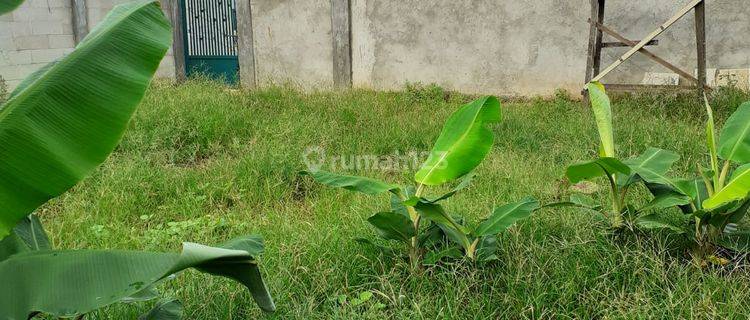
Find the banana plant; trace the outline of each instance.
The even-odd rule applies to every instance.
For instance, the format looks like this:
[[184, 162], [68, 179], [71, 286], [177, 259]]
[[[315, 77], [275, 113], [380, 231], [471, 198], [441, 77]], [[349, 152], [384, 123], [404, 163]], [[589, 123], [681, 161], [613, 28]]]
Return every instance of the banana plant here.
[[25, 0], [4, 0], [0, 1], [0, 15], [2, 15], [8, 13], [12, 11], [22, 4]]
[[[184, 242], [182, 253], [164, 253], [106, 250], [75, 250], [53, 249], [39, 220], [33, 213], [38, 207], [71, 188], [104, 161], [119, 142], [133, 114], [171, 42], [171, 28], [156, 0], [139, 0], [116, 6], [69, 55], [38, 70], [23, 81], [0, 108], [0, 249], [0, 319], [28, 319], [37, 315], [50, 315], [54, 317], [75, 317], [119, 301], [136, 301], [154, 297], [153, 286], [184, 269], [193, 268], [214, 275], [230, 278], [245, 285], [262, 310], [270, 312], [276, 308], [260, 275], [257, 258], [263, 250], [262, 240], [257, 236], [242, 237], [216, 247]], [[175, 305], [164, 306], [160, 304], [162, 308], [144, 316], [151, 319], [161, 314], [174, 314]], [[0, 5], [2, 11], [13, 7], [12, 3]]]
[[[518, 202], [495, 208], [489, 217], [473, 228], [468, 227], [460, 216], [455, 216], [446, 211], [440, 203], [468, 186], [474, 176], [473, 171], [483, 160], [491, 149], [494, 137], [488, 125], [501, 121], [501, 104], [495, 97], [487, 96], [464, 105], [450, 116], [427, 159], [413, 177], [417, 186], [402, 186], [364, 177], [342, 175], [319, 170], [302, 172], [321, 184], [371, 195], [391, 193], [390, 210], [376, 213], [367, 219], [383, 239], [398, 241], [407, 247], [410, 264], [417, 269], [424, 264], [433, 264], [444, 258], [458, 258], [465, 257], [470, 260], [481, 262], [497, 259], [497, 235], [507, 229], [517, 221], [530, 216], [533, 211], [539, 208], [539, 203], [534, 198], [526, 198]], [[461, 181], [449, 192], [439, 196], [428, 196], [426, 192], [428, 187], [441, 185], [458, 179]]]
[[593, 160], [574, 164], [568, 167], [566, 171], [566, 177], [570, 183], [579, 183], [583, 181], [592, 181], [604, 177], [608, 183], [610, 203], [609, 207], [595, 205], [593, 200], [582, 194], [574, 194], [569, 202], [563, 203], [592, 210], [603, 214], [609, 221], [611, 228], [617, 229], [656, 225], [661, 221], [643, 218], [651, 211], [665, 208], [671, 205], [687, 203], [688, 199], [683, 195], [675, 195], [671, 197], [657, 197], [650, 202], [640, 207], [628, 203], [628, 195], [634, 186], [641, 182], [650, 183], [665, 183], [668, 179], [666, 175], [674, 163], [679, 160], [679, 155], [673, 152], [656, 148], [648, 148], [642, 155], [621, 161], [617, 156], [613, 128], [611, 102], [602, 84], [598, 82], [593, 82], [586, 85], [600, 140], [599, 157]]
[[[750, 205], [750, 200], [748, 196], [750, 192], [750, 102], [743, 103], [726, 121], [717, 141], [716, 130], [712, 109], [704, 95], [707, 117], [705, 134], [708, 159], [707, 168], [700, 163], [696, 163], [696, 177], [687, 179], [666, 179], [648, 183], [649, 190], [658, 198], [667, 199], [680, 199], [671, 205], [679, 207], [685, 215], [685, 221], [678, 226], [667, 227], [685, 235], [693, 244], [692, 256], [696, 262], [702, 265], [709, 263], [726, 263], [726, 259], [716, 256], [716, 248], [721, 247], [742, 252], [750, 252], [750, 229], [742, 223]], [[657, 214], [653, 214], [648, 220], [656, 220]]]

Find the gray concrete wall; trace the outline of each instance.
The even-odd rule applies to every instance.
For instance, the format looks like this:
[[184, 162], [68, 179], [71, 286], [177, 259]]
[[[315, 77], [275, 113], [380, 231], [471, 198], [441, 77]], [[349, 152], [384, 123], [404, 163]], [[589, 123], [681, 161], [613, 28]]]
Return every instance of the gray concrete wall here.
[[12, 89], [24, 78], [29, 74], [48, 63], [72, 51], [74, 44], [72, 25], [72, 16], [69, 0], [28, 0], [14, 12], [0, 16], [0, 75]]
[[[386, 90], [403, 88], [405, 82], [436, 83], [446, 88], [471, 93], [518, 95], [550, 94], [558, 87], [578, 92], [584, 80], [588, 32], [589, 0], [351, 0], [352, 86]], [[256, 78], [259, 85], [291, 83], [305, 89], [330, 88], [333, 84], [331, 0], [250, 0], [254, 58], [240, 57], [254, 60]], [[21, 9], [10, 15], [0, 16], [0, 74], [12, 85], [46, 61], [63, 55], [72, 49], [69, 0], [28, 0]], [[750, 68], [750, 7], [745, 0], [707, 0], [708, 68]], [[690, 0], [642, 0], [636, 1], [608, 0], [605, 22], [629, 38], [639, 39], [665, 21]], [[660, 45], [649, 49], [691, 73], [696, 67], [694, 20], [692, 12], [659, 37]], [[608, 83], [639, 83], [647, 72], [669, 72], [646, 58], [637, 55], [605, 79]], [[129, 0], [87, 0], [89, 25], [93, 26], [116, 4]], [[170, 50], [158, 72], [158, 76], [174, 76], [174, 61]], [[604, 49], [602, 65], [606, 66], [624, 52], [624, 48]]]
[[328, 88], [333, 85], [332, 44], [331, 33], [330, 0], [251, 0], [251, 5], [254, 42], [256, 77], [259, 84], [294, 84], [306, 89], [313, 88]]
[[[497, 1], [475, 0], [353, 0], [353, 41], [354, 85], [379, 89], [397, 89], [406, 81], [434, 82], [447, 88], [468, 92], [518, 95], [549, 94], [559, 87], [578, 92], [584, 80], [588, 37], [589, 0], [501, 0]], [[750, 38], [745, 36], [750, 30], [750, 8], [744, 0], [707, 0], [708, 67], [713, 68], [750, 67]], [[669, 18], [688, 1], [642, 0], [638, 1], [608, 0], [605, 22], [631, 39], [640, 39]], [[658, 38], [662, 42], [651, 50], [686, 70], [694, 71], [696, 58], [694, 19], [692, 13]], [[646, 71], [669, 71], [638, 55], [603, 80], [612, 83], [623, 82], [640, 83]], [[602, 65], [606, 66], [627, 50], [623, 48], [604, 49]]]
[[[75, 46], [72, 22], [71, 0], [27, 0], [13, 12], [0, 16], [0, 76], [11, 89], [29, 74], [48, 63], [58, 59], [71, 52]], [[87, 0], [86, 4], [89, 30], [104, 18], [111, 8], [118, 4], [130, 0]], [[157, 71], [157, 77], [174, 77], [174, 61], [170, 50]]]

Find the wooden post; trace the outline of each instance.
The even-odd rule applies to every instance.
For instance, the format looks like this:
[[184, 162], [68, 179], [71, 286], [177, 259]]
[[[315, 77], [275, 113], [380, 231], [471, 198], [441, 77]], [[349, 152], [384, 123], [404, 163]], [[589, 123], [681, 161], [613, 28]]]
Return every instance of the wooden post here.
[[253, 31], [252, 18], [252, 13], [250, 0], [237, 0], [237, 24], [239, 63], [239, 69], [240, 84], [246, 88], [256, 88], [256, 77], [254, 53]]
[[695, 6], [695, 21], [696, 33], [697, 55], [697, 76], [699, 84], [699, 96], [702, 96], [705, 91], [704, 86], [707, 86], [706, 67], [706, 50], [705, 15], [705, 1], [702, 1]]
[[[594, 24], [590, 24], [590, 29], [587, 62], [585, 78], [585, 82], [587, 83], [599, 72], [601, 57], [601, 53], [602, 33]], [[605, 0], [590, 0], [591, 4], [591, 20], [603, 24]]]
[[696, 5], [703, 2], [703, 0], [694, 0], [679, 11], [671, 18], [668, 21], [661, 25], [655, 30], [624, 54], [616, 61], [609, 66], [592, 79], [592, 81], [598, 81], [600, 80], [631, 57], [648, 43], [659, 35], [692, 10], [693, 10]]
[[167, 10], [172, 25], [173, 37], [172, 50], [175, 72], [175, 78], [177, 82], [184, 82], [186, 78], [184, 35], [183, 24], [181, 10], [181, 0], [162, 0], [162, 4], [165, 5], [165, 10]]
[[76, 44], [80, 43], [85, 37], [88, 33], [87, 13], [86, 2], [85, 0], [71, 0], [72, 20], [73, 31]]
[[333, 78], [334, 86], [338, 88], [349, 88], [352, 84], [351, 42], [351, 23], [350, 19], [351, 15], [350, 0], [331, 0], [331, 14], [333, 49]]

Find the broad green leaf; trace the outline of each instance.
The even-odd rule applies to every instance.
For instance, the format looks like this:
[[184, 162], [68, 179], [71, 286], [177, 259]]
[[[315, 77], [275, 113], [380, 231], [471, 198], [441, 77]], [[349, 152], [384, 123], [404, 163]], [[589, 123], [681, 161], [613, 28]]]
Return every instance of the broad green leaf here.
[[679, 155], [673, 152], [656, 148], [649, 148], [644, 153], [637, 157], [623, 162], [625, 164], [631, 169], [631, 174], [636, 174], [649, 183], [671, 184], [671, 180], [666, 175], [674, 163], [680, 159]]
[[47, 201], [69, 189], [105, 160], [118, 143], [160, 62], [170, 45], [172, 32], [157, 1], [134, 1], [115, 7], [98, 26], [93, 29], [74, 51], [41, 73], [35, 73], [33, 82], [27, 82], [0, 108], [0, 201], [4, 208], [0, 215], [0, 237], [6, 236], [18, 221]]
[[489, 235], [495, 235], [502, 232], [519, 220], [529, 217], [533, 211], [539, 208], [539, 203], [535, 198], [528, 197], [518, 202], [504, 205], [495, 209], [490, 217], [479, 225], [474, 231], [474, 235], [478, 237]]
[[654, 213], [655, 214], [642, 215], [635, 219], [635, 223], [639, 228], [644, 229], [665, 229], [673, 231], [679, 233], [685, 233], [684, 229], [678, 226], [673, 225], [669, 220], [663, 218], [660, 214]]
[[31, 251], [42, 250], [48, 250], [52, 249], [47, 234], [36, 214], [32, 214], [22, 219], [14, 228], [13, 232], [24, 241]]
[[33, 214], [22, 219], [14, 228], [11, 234], [5, 237], [0, 243], [0, 261], [4, 260], [8, 257], [14, 254], [27, 251], [46, 250], [52, 249], [48, 237], [37, 216]]
[[465, 175], [478, 166], [490, 150], [494, 139], [492, 131], [486, 125], [501, 121], [501, 103], [494, 97], [488, 96], [476, 100], [462, 107], [451, 115], [447, 121], [428, 158], [415, 175], [415, 182], [426, 185], [438, 185]]
[[29, 246], [18, 236], [13, 232], [0, 241], [0, 262], [16, 254], [24, 252], [30, 251]]
[[568, 167], [566, 171], [566, 175], [571, 183], [577, 183], [584, 180], [588, 180], [599, 177], [619, 173], [626, 175], [630, 174], [630, 168], [617, 159], [615, 158], [608, 158], [601, 158], [591, 161], [575, 164]]
[[724, 234], [719, 238], [718, 243], [722, 246], [729, 249], [740, 252], [750, 252], [750, 230], [742, 230], [730, 233]]
[[[419, 202], [413, 207], [419, 212], [422, 217], [434, 222], [455, 226], [459, 224], [448, 214], [445, 211], [440, 205], [432, 203], [426, 202]], [[458, 227], [459, 230], [465, 232], [465, 229]]]
[[138, 320], [178, 320], [182, 319], [183, 311], [183, 307], [181, 302], [176, 299], [161, 301], [154, 306], [148, 313], [143, 315], [138, 318]]
[[425, 199], [429, 202], [434, 203], [447, 199], [451, 197], [460, 191], [468, 187], [471, 183], [475, 175], [474, 171], [462, 176], [460, 183], [449, 192], [439, 197], [432, 199]]
[[741, 175], [745, 173], [749, 170], [750, 170], [750, 163], [749, 163], [741, 166], [734, 170], [731, 176], [730, 181], [734, 180]]
[[744, 102], [725, 123], [720, 135], [719, 146], [719, 156], [726, 160], [730, 160], [736, 163], [744, 164], [750, 162], [750, 102]]
[[482, 262], [487, 262], [491, 261], [498, 260], [497, 251], [499, 247], [498, 241], [496, 235], [482, 236], [477, 246], [475, 256], [477, 261]]
[[25, 0], [0, 0], [0, 15], [2, 15], [8, 13], [12, 11], [22, 4]]
[[447, 258], [454, 259], [459, 259], [463, 257], [463, 253], [460, 247], [452, 246], [440, 250], [432, 251], [428, 251], [425, 255], [423, 262], [424, 265], [435, 265], [442, 260]]
[[432, 203], [422, 202], [418, 202], [415, 206], [415, 208], [422, 217], [433, 222], [441, 228], [448, 237], [460, 244], [463, 248], [468, 248], [470, 242], [466, 235], [468, 232], [465, 227], [459, 224], [455, 219], [445, 212], [445, 211], [440, 205]]
[[707, 210], [715, 209], [723, 204], [747, 198], [750, 191], [750, 170], [745, 170], [745, 171], [737, 175], [723, 188], [715, 193], [713, 196], [703, 202], [703, 208]]
[[388, 240], [397, 240], [407, 242], [416, 234], [413, 222], [408, 217], [398, 213], [392, 212], [380, 212], [368, 218], [368, 222], [373, 225], [380, 236]]
[[255, 257], [259, 253], [258, 246], [261, 240], [257, 237], [250, 236], [232, 241], [221, 247], [212, 247], [191, 243], [184, 243], [182, 254], [127, 251], [86, 250], [32, 251], [16, 254], [0, 263], [0, 319], [27, 319], [31, 314], [39, 312], [57, 317], [72, 317], [89, 312], [121, 300], [173, 274], [188, 268], [194, 268], [211, 274], [230, 278], [246, 286], [259, 306], [265, 311], [270, 312], [276, 310], [261, 277]]
[[713, 181], [714, 186], [719, 186], [719, 178], [718, 155], [716, 140], [715, 129], [715, 123], [713, 115], [713, 111], [711, 107], [705, 94], [705, 92], [703, 96], [707, 113], [706, 134], [706, 145], [709, 152], [710, 159], [711, 165], [711, 169], [713, 172], [712, 176], [709, 180]]
[[710, 217], [709, 222], [713, 226], [722, 230], [730, 223], [739, 223], [745, 216], [750, 206], [750, 200], [745, 200], [747, 201], [736, 203], [734, 204], [733, 208], [726, 210], [722, 210], [720, 209], [714, 210], [713, 215]]
[[612, 113], [610, 100], [606, 93], [603, 85], [598, 82], [592, 82], [587, 85], [588, 93], [592, 110], [594, 114], [601, 143], [600, 147], [601, 157], [608, 157], [612, 158], [616, 156], [615, 151], [612, 118]]
[[685, 205], [689, 204], [693, 201], [689, 196], [677, 193], [666, 193], [657, 195], [647, 204], [637, 211], [642, 212], [648, 210], [660, 210], [672, 207]]
[[317, 182], [332, 187], [341, 188], [370, 195], [374, 195], [390, 191], [391, 192], [395, 192], [399, 190], [399, 186], [364, 177], [341, 175], [324, 171], [303, 171], [299, 174], [311, 176]]

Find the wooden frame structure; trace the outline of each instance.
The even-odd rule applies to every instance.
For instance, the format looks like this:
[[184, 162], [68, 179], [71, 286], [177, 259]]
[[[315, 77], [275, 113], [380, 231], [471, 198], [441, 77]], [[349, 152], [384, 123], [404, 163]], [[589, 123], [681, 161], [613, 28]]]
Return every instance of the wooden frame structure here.
[[[638, 52], [694, 83], [695, 86], [686, 88], [695, 88], [701, 93], [711, 89], [706, 83], [706, 56], [705, 23], [705, 0], [693, 0], [679, 11], [672, 17], [642, 40], [638, 41], [629, 40], [611, 28], [604, 24], [604, 18], [605, 0], [591, 0], [591, 18], [589, 19], [590, 29], [586, 75], [585, 79], [587, 83], [600, 80]], [[657, 37], [676, 22], [691, 11], [695, 12], [695, 22], [697, 46], [697, 78], [663, 59], [644, 47], [652, 45], [658, 45]], [[602, 49], [611, 47], [631, 47], [628, 51], [613, 63], [602, 71], [600, 71]], [[622, 84], [605, 84], [605, 87], [611, 90], [628, 91], [635, 91], [641, 89], [681, 89], [687, 87], [681, 86]], [[603, 42], [603, 34], [607, 34], [618, 41], [615, 42]]]

